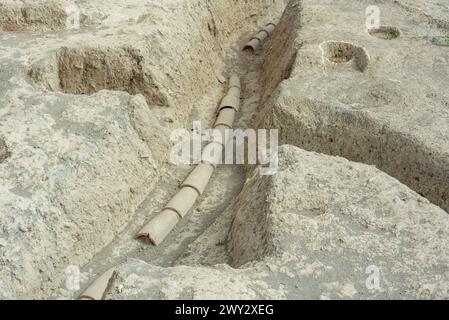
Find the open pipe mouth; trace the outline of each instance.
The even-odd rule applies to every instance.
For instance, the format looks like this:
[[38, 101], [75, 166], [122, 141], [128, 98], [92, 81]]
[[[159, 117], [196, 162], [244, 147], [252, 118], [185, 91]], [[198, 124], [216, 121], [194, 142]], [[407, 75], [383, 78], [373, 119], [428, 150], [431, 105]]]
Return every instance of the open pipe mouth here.
[[113, 277], [115, 270], [114, 268], [111, 268], [98, 277], [95, 281], [91, 283], [89, 287], [81, 294], [79, 298], [82, 300], [102, 300], [103, 297], [109, 285], [111, 280]]
[[250, 53], [254, 53], [266, 40], [268, 38], [269, 38], [274, 31], [276, 27], [276, 23], [271, 22], [267, 24], [255, 34], [245, 46], [244, 45], [243, 51]]
[[372, 28], [368, 29], [368, 32], [371, 36], [386, 40], [392, 40], [400, 37], [401, 33], [399, 29], [397, 27], [391, 26], [381, 26], [378, 28]]

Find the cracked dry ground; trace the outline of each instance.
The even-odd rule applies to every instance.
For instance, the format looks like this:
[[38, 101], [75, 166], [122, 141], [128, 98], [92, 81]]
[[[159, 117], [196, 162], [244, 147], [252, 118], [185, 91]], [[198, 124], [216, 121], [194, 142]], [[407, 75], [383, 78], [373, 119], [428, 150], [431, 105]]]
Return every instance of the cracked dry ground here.
[[[444, 0], [386, 0], [379, 3], [382, 27], [366, 31], [365, 12], [371, 1], [325, 0], [169, 1], [74, 1], [81, 11], [79, 29], [66, 29], [68, 1], [35, 0], [18, 5], [0, 1], [0, 179], [0, 297], [4, 299], [74, 299], [108, 268], [115, 267], [103, 299], [445, 299], [449, 298], [449, 215], [449, 95], [447, 89], [449, 73], [449, 47], [434, 45], [431, 38], [449, 34], [449, 9]], [[174, 194], [193, 166], [175, 166], [168, 161], [171, 148], [170, 132], [179, 128], [192, 129], [192, 121], [201, 121], [206, 128], [213, 124], [217, 107], [228, 88], [223, 80], [235, 73], [241, 77], [241, 105], [235, 121], [235, 128], [279, 129], [278, 171], [272, 176], [259, 175], [258, 165], [218, 165], [202, 198], [158, 247], [134, 237], [141, 227], [153, 218]], [[277, 25], [270, 37], [253, 53], [240, 50], [261, 27], [275, 20]], [[81, 268], [80, 290], [67, 289], [66, 282], [71, 265]], [[367, 285], [368, 270], [378, 270], [381, 283], [374, 289]]]

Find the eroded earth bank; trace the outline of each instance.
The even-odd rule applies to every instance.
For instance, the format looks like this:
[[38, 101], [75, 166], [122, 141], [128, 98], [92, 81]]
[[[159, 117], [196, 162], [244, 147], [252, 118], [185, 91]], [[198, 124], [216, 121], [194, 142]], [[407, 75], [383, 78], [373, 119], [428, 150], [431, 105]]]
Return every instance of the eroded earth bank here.
[[[367, 30], [365, 24], [368, 1], [303, 0], [85, 1], [0, 1], [0, 282], [0, 299], [74, 299], [106, 270], [113, 268], [103, 299], [356, 299], [449, 298], [449, 277], [449, 133], [449, 47], [433, 45], [432, 38], [449, 34], [449, 8], [443, 0], [424, 1], [396, 0], [375, 1], [380, 10], [381, 28]], [[257, 165], [219, 165], [202, 197], [158, 247], [134, 235], [162, 209], [194, 166], [170, 164], [171, 134], [177, 128], [191, 129], [194, 120], [210, 128], [232, 73], [241, 76], [240, 108], [235, 121], [235, 128], [279, 129], [278, 169], [274, 175], [261, 175]], [[271, 22], [277, 27], [255, 52], [241, 51], [247, 42], [263, 26]], [[81, 270], [79, 288], [66, 285], [73, 266]], [[80, 28], [68, 28], [75, 7], [79, 9]], [[371, 282], [374, 271], [379, 278]]]

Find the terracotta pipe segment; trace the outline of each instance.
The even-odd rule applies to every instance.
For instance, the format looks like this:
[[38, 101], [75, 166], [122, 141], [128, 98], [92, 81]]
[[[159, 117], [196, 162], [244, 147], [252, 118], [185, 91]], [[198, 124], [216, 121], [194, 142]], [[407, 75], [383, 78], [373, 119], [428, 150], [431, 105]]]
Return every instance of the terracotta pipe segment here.
[[268, 23], [262, 30], [263, 30], [267, 31], [269, 35], [271, 35], [275, 29], [276, 28], [276, 24], [272, 23]]
[[230, 107], [223, 107], [220, 111], [215, 123], [214, 126], [215, 127], [219, 125], [223, 125], [228, 127], [230, 130], [232, 127], [234, 122], [236, 110], [234, 108]]
[[145, 237], [149, 239], [154, 245], [159, 245], [166, 237], [177, 224], [181, 218], [179, 214], [171, 209], [166, 209], [168, 210], [163, 210], [147, 224], [138, 232], [137, 237]]
[[240, 88], [234, 87], [230, 87], [226, 96], [234, 96], [239, 98], [240, 99], [241, 92]]
[[267, 24], [256, 34], [256, 35], [252, 37], [248, 43], [244, 46], [243, 50], [245, 50], [256, 51], [263, 42], [272, 34], [276, 27], [276, 23], [271, 22]]
[[200, 163], [190, 174], [184, 181], [181, 185], [181, 188], [190, 187], [194, 189], [201, 195], [203, 194], [212, 175], [215, 168], [211, 164]]
[[197, 190], [191, 187], [188, 186], [181, 188], [181, 189], [169, 202], [162, 210], [170, 209], [178, 213], [181, 218], [185, 216], [194, 205], [196, 201], [200, 194]]
[[241, 89], [240, 77], [238, 75], [234, 74], [230, 76], [229, 83], [229, 88], [235, 87]]
[[112, 278], [114, 272], [114, 268], [111, 268], [104, 273], [100, 276], [80, 295], [79, 299], [82, 300], [100, 300], [102, 299], [107, 288], [109, 284], [110, 279]]
[[215, 142], [219, 143], [224, 146], [226, 145], [227, 139], [226, 133], [229, 128], [227, 126], [221, 125], [216, 125], [212, 130], [212, 134], [211, 132], [212, 137], [211, 138], [211, 142]]
[[202, 156], [202, 163], [204, 163], [212, 165], [215, 167], [219, 164], [221, 164], [223, 160], [222, 158], [224, 146], [221, 143], [217, 142], [212, 142], [204, 147], [203, 149]]
[[247, 50], [255, 52], [259, 47], [261, 43], [261, 41], [260, 40], [256, 38], [252, 38], [245, 46], [243, 49], [243, 50]]
[[[223, 109], [227, 108], [231, 108], [234, 109], [235, 113], [239, 111], [240, 103], [240, 96], [230, 95], [229, 94], [225, 96], [220, 104], [218, 111], [220, 113]], [[232, 128], [232, 123], [230, 125]], [[235, 89], [234, 87], [231, 89]]]
[[260, 40], [260, 43], [264, 42], [269, 36], [270, 35], [267, 30], [262, 30], [258, 32], [252, 39], [256, 39]]

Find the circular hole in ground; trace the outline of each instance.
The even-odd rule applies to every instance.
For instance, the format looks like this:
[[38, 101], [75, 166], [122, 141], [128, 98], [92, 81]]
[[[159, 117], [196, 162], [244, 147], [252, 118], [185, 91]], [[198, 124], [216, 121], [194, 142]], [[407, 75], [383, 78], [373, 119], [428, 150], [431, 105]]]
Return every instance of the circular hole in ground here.
[[324, 53], [327, 59], [332, 62], [337, 63], [345, 63], [350, 61], [354, 56], [354, 51], [355, 47], [351, 43], [343, 42], [327, 42], [324, 47]]
[[378, 28], [372, 28], [368, 30], [368, 32], [371, 36], [386, 40], [392, 40], [397, 38], [400, 36], [400, 32], [398, 28], [390, 26], [382, 26]]
[[329, 61], [336, 64], [345, 64], [351, 61], [351, 60], [355, 62], [353, 64], [358, 71], [364, 72], [368, 66], [369, 60], [368, 54], [364, 48], [349, 42], [339, 41], [328, 41], [319, 45], [322, 50], [323, 56]]

